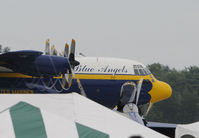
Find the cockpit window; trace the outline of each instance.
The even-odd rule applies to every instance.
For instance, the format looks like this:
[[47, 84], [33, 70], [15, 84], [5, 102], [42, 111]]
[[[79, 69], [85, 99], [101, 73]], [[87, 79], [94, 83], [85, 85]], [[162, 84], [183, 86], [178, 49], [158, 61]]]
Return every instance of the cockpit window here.
[[142, 70], [144, 69], [139, 69], [140, 76], [141, 75], [145, 75], [144, 71]]
[[145, 70], [147, 73], [147, 75], [152, 73], [150, 71], [148, 68], [145, 68]]
[[141, 65], [136, 65], [140, 68], [143, 68], [143, 66]]
[[133, 65], [135, 75], [139, 75], [138, 66], [137, 65]]
[[148, 75], [152, 73], [146, 68], [145, 68], [141, 65], [133, 65], [133, 67], [135, 75]]
[[145, 69], [143, 69], [144, 73], [144, 74], [148, 74]]

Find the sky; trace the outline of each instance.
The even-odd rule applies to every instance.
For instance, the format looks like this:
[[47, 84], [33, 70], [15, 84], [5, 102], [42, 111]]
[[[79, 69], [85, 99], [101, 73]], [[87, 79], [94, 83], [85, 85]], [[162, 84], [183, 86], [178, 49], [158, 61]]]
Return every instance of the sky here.
[[164, 65], [168, 65], [171, 68], [175, 68], [180, 70], [193, 65], [199, 66], [199, 53], [199, 0], [97, 0], [25, 0], [0, 0], [0, 44], [3, 46], [9, 46], [13, 51], [27, 49], [44, 51], [45, 47], [45, 40], [49, 37], [51, 44], [55, 44], [57, 50], [62, 51], [66, 42], [70, 43], [73, 37], [76, 41], [77, 45], [76, 49], [76, 53], [82, 53], [87, 56], [106, 57], [115, 57], [133, 59], [141, 62], [145, 64], [160, 63]]

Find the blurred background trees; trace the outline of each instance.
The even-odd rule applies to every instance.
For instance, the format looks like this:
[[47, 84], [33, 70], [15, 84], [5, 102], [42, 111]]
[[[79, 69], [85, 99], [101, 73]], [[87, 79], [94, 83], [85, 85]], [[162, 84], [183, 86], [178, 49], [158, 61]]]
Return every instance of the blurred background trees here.
[[149, 69], [159, 81], [160, 80], [167, 82], [172, 87], [172, 91], [173, 91], [172, 95], [169, 99], [165, 100], [153, 105], [152, 109], [151, 110], [146, 119], [149, 121], [161, 122], [170, 123], [191, 123], [197, 121], [199, 121], [199, 67], [195, 66], [192, 66], [188, 68], [186, 68], [180, 71], [178, 71], [175, 69], [171, 69], [167, 66], [157, 63], [155, 63], [147, 66]]
[[8, 47], [4, 47], [3, 49], [3, 47], [0, 43], [0, 53], [5, 53], [10, 51], [10, 48]]

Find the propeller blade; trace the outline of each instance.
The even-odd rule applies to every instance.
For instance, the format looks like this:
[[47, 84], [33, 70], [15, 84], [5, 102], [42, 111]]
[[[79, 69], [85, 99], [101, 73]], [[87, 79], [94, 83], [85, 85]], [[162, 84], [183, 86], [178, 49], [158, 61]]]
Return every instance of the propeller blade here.
[[68, 76], [68, 81], [69, 89], [71, 87], [72, 83], [72, 78], [73, 74], [71, 72]]
[[48, 38], [46, 41], [45, 51], [45, 55], [50, 55], [50, 40]]
[[[69, 51], [69, 46], [66, 42], [65, 47], [65, 48], [61, 55], [67, 58], [69, 58], [69, 60], [71, 67], [66, 74], [64, 74], [62, 82], [62, 88], [65, 88], [65, 84], [68, 83], [68, 87], [70, 88], [72, 84], [72, 82], [74, 71], [74, 67], [80, 64], [79, 63], [79, 62], [75, 60], [75, 43], [76, 43], [74, 39], [72, 39], [70, 50], [70, 54]], [[50, 47], [52, 48], [51, 50], [53, 51], [53, 55], [57, 55], [57, 51], [56, 50], [54, 47], [55, 46]], [[80, 84], [81, 85], [80, 81], [77, 80]]]
[[59, 52], [59, 56], [64, 56], [64, 52], [63, 50], [60, 54]]
[[72, 39], [70, 50], [69, 60], [72, 61], [76, 60], [75, 59], [75, 47], [76, 43], [74, 39]]
[[72, 69], [74, 69], [74, 67], [80, 64], [79, 62], [75, 60], [75, 47], [76, 43], [74, 39], [72, 39], [70, 51], [69, 59]]
[[54, 45], [52, 45], [51, 48], [51, 55], [57, 56], [58, 54], [57, 50], [56, 50]]
[[62, 88], [65, 88], [66, 83], [68, 79], [68, 74], [64, 74], [63, 76], [62, 83]]
[[64, 57], [68, 57], [69, 55], [69, 46], [66, 42], [64, 52]]
[[50, 55], [53, 55], [54, 47], [54, 45], [52, 45], [50, 49]]
[[140, 93], [143, 81], [143, 78], [141, 78], [138, 83], [137, 87], [137, 91], [136, 102], [136, 106], [138, 104], [139, 98]]
[[66, 83], [68, 83], [68, 87], [70, 88], [72, 84], [72, 73], [70, 71], [68, 72], [67, 73], [63, 75], [62, 84], [62, 88], [65, 88]]
[[75, 54], [75, 50], [76, 42], [74, 39], [72, 39], [70, 52], [71, 54]]

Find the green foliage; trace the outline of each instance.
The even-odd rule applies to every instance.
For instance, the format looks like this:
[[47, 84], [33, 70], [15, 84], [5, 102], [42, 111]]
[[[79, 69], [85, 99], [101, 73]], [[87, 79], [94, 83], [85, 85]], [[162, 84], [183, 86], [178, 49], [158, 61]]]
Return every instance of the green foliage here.
[[5, 47], [3, 50], [3, 53], [9, 52], [10, 50], [10, 48], [9, 47]]
[[0, 45], [0, 53], [2, 53], [2, 45]]
[[147, 66], [150, 70], [158, 80], [161, 80], [167, 82], [172, 88], [172, 92], [173, 90], [172, 96], [168, 99], [155, 104], [153, 106], [151, 110], [146, 119], [149, 121], [163, 122], [168, 123], [191, 123], [197, 121], [199, 121], [199, 67], [195, 66], [190, 67], [185, 69], [181, 71], [178, 71], [174, 69], [171, 69], [167, 66], [162, 65], [158, 63], [154, 63], [154, 64]]
[[8, 47], [4, 47], [4, 49], [2, 45], [0, 45], [0, 53], [5, 53], [10, 51], [10, 48]]

